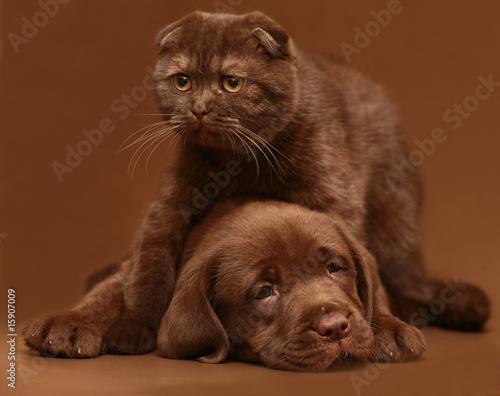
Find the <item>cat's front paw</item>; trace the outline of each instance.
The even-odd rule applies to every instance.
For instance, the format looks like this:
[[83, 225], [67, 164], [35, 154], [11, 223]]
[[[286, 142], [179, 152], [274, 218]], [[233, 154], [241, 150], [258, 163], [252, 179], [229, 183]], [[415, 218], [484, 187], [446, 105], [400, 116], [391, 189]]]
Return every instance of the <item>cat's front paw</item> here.
[[106, 347], [104, 337], [106, 332], [98, 326], [92, 323], [91, 320], [76, 312], [70, 312], [54, 315], [44, 318], [36, 319], [30, 322], [23, 330], [23, 334], [26, 344], [31, 348], [39, 353], [43, 356], [50, 357], [84, 358], [95, 357], [105, 352]]
[[395, 317], [384, 315], [373, 319], [373, 329], [375, 336], [374, 356], [372, 360], [376, 361], [391, 362], [399, 362], [420, 356], [426, 349], [426, 342], [424, 336], [420, 330], [415, 327], [403, 322]]
[[143, 320], [123, 318], [113, 324], [110, 328], [107, 335], [108, 345], [108, 352], [114, 354], [142, 354], [150, 352], [156, 348], [156, 341], [157, 329]]

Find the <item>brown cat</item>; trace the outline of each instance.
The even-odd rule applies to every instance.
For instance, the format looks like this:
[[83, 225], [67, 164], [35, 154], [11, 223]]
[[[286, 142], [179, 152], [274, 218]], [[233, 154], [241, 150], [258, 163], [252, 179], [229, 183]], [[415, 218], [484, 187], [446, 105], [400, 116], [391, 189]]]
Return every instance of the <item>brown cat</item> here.
[[[166, 174], [157, 200], [153, 203], [145, 220], [123, 276], [123, 313], [92, 331], [108, 343], [93, 350], [132, 354], [147, 352], [155, 348], [158, 327], [171, 299], [185, 239], [193, 227], [220, 198], [244, 194], [255, 194], [301, 205], [342, 219], [353, 236], [375, 255], [381, 279], [394, 303], [393, 312], [405, 319], [438, 297], [446, 285], [428, 278], [421, 253], [419, 222], [421, 202], [419, 178], [415, 172], [400, 182], [388, 184], [385, 176], [397, 169], [399, 158], [407, 153], [394, 109], [381, 88], [359, 72], [328, 55], [307, 52], [296, 47], [285, 30], [270, 18], [258, 12], [242, 15], [211, 14], [196, 12], [165, 28], [157, 37], [161, 56], [156, 67], [155, 90], [160, 110], [164, 118], [163, 130], [155, 136], [164, 137], [172, 133], [180, 135], [185, 144], [178, 145], [179, 152]], [[435, 316], [433, 324], [468, 330], [480, 329], [489, 316], [488, 298], [476, 288], [470, 288], [471, 298], [479, 308], [469, 315], [465, 312], [474, 303], [465, 304], [453, 313]], [[50, 321], [35, 321], [26, 330], [28, 344], [40, 350], [50, 328], [57, 325]], [[141, 142], [154, 136], [144, 135]]]

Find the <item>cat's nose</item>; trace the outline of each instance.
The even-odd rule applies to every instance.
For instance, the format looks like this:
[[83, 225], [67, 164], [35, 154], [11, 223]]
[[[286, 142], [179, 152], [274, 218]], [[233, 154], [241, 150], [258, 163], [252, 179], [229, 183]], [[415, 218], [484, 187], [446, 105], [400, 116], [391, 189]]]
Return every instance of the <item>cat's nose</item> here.
[[199, 121], [203, 121], [202, 120], [209, 112], [209, 111], [206, 107], [202, 106], [195, 106], [192, 110], [192, 112], [196, 117]]

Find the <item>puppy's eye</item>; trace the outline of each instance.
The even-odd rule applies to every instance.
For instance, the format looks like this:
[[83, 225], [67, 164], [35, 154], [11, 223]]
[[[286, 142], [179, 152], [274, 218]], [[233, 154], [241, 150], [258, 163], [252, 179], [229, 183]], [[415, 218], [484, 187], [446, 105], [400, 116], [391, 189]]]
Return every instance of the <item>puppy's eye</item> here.
[[243, 80], [236, 77], [227, 77], [223, 79], [222, 85], [224, 89], [225, 90], [230, 93], [235, 93], [239, 91], [242, 87], [243, 83]]
[[327, 269], [329, 273], [334, 273], [339, 271], [343, 269], [343, 267], [338, 264], [334, 262], [331, 262], [327, 264]]
[[265, 286], [261, 288], [260, 289], [255, 297], [256, 299], [261, 300], [265, 299], [273, 295], [273, 289], [269, 286]]
[[187, 91], [192, 88], [192, 83], [189, 77], [183, 74], [178, 74], [173, 77], [173, 84], [176, 89], [183, 92]]

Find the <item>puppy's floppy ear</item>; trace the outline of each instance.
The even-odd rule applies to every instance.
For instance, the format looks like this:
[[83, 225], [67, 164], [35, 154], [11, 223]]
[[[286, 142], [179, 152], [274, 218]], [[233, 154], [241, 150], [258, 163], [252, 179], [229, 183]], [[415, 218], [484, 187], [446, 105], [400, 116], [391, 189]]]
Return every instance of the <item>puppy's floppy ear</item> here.
[[372, 321], [373, 309], [374, 277], [378, 276], [375, 269], [375, 258], [359, 243], [354, 241], [351, 245], [353, 259], [356, 267], [357, 279], [356, 285], [359, 297], [363, 305], [365, 312], [365, 318], [369, 324]]
[[352, 234], [343, 227], [339, 227], [337, 223], [337, 228], [350, 251], [351, 256], [354, 262], [357, 275], [357, 279], [356, 286], [359, 297], [363, 305], [366, 321], [371, 324], [373, 313], [373, 300], [375, 290], [378, 285], [378, 275], [376, 267], [375, 259]]
[[246, 17], [249, 21], [252, 28], [252, 36], [256, 37], [264, 49], [272, 58], [286, 58], [294, 55], [294, 49], [293, 44], [286, 30], [266, 15], [260, 12], [251, 12]]
[[170, 305], [162, 321], [158, 336], [158, 346], [161, 355], [168, 358], [181, 359], [196, 359], [205, 363], [218, 363], [224, 360], [228, 354], [229, 346], [228, 338], [224, 329], [211, 304], [211, 299], [213, 271], [216, 264], [209, 254], [202, 253], [195, 256], [189, 261], [177, 280], [175, 291]]

